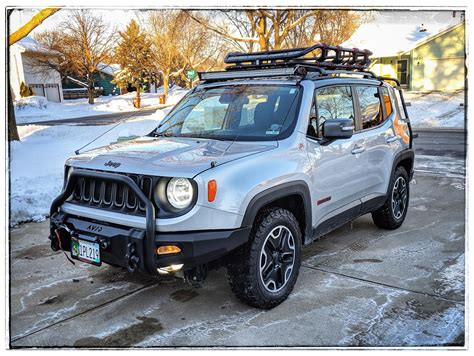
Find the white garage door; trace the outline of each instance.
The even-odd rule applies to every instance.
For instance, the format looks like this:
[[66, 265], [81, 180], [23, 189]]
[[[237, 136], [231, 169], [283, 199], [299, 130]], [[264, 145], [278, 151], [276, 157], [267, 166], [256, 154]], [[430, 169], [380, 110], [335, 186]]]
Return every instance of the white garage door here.
[[46, 84], [45, 86], [46, 96], [47, 100], [53, 102], [60, 102], [60, 98], [59, 85], [57, 84]]
[[44, 88], [42, 84], [28, 84], [33, 90], [34, 95], [39, 96], [45, 96]]
[[464, 81], [465, 77], [464, 70], [464, 59], [460, 58], [452, 58], [448, 59], [424, 59], [424, 90], [436, 90], [451, 91], [460, 89], [464, 89]]

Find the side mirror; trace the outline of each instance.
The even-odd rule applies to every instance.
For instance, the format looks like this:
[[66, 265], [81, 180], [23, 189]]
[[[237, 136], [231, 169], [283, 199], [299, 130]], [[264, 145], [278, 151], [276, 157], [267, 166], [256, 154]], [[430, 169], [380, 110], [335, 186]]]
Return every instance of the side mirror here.
[[344, 139], [351, 138], [354, 132], [354, 125], [352, 119], [332, 119], [326, 120], [323, 124], [323, 137], [327, 139]]

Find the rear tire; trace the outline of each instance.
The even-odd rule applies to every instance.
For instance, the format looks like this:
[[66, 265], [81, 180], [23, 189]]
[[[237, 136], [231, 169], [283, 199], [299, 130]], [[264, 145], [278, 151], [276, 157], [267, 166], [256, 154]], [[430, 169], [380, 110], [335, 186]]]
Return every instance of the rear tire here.
[[240, 300], [251, 306], [263, 309], [270, 309], [280, 304], [286, 299], [293, 289], [299, 273], [301, 253], [301, 234], [298, 222], [292, 213], [287, 210], [279, 208], [273, 208], [262, 212], [258, 216], [255, 223], [248, 243], [240, 248], [231, 256], [231, 260], [227, 267], [227, 273], [231, 289]]
[[387, 199], [383, 206], [373, 212], [372, 213], [372, 218], [376, 226], [383, 229], [393, 230], [399, 228], [404, 221], [407, 213], [409, 202], [409, 182], [408, 175], [404, 167], [400, 166], [396, 168], [396, 169], [391, 179], [389, 186]]

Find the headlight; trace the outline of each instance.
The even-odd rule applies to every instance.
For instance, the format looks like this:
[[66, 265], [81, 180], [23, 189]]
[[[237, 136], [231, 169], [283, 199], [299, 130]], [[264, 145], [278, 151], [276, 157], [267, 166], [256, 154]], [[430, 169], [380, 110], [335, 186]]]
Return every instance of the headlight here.
[[187, 207], [191, 204], [193, 197], [193, 188], [190, 181], [185, 178], [172, 178], [167, 185], [166, 192], [167, 198], [169, 202], [174, 208], [179, 209], [183, 209]]

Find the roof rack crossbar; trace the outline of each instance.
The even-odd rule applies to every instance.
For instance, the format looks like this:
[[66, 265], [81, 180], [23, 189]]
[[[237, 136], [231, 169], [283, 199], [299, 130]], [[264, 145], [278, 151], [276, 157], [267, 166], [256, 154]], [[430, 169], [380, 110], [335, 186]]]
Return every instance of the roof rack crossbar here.
[[[225, 58], [224, 62], [231, 65], [226, 67], [226, 70], [236, 70], [254, 68], [262, 68], [270, 65], [275, 66], [286, 66], [300, 64], [311, 64], [315, 66], [336, 69], [355, 69], [359, 70], [366, 69], [370, 63], [369, 56], [373, 53], [368, 50], [363, 50], [355, 48], [346, 48], [338, 46], [334, 46], [321, 43], [309, 47], [301, 48], [277, 50], [249, 53], [229, 53]], [[315, 51], [319, 53], [316, 55], [308, 55]]]

